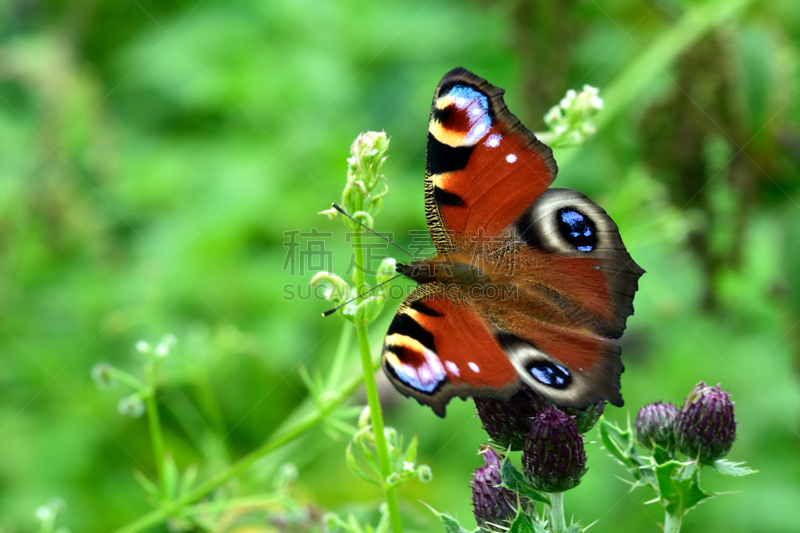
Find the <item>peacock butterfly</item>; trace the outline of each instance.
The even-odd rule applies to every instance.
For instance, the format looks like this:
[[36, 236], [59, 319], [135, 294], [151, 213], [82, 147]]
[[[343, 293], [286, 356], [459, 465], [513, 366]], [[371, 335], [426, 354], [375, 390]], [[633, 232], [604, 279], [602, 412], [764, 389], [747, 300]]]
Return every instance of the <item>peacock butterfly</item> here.
[[455, 68], [441, 79], [434, 94], [428, 126], [425, 184], [425, 208], [427, 224], [438, 253], [433, 259], [397, 265], [397, 271], [421, 284], [402, 302], [389, 328], [382, 350], [382, 368], [397, 390], [429, 406], [442, 418], [447, 404], [453, 396], [509, 397], [525, 383], [560, 406], [582, 408], [603, 398], [622, 407], [620, 347], [609, 341], [622, 335], [643, 270], [630, 257], [620, 237], [618, 228], [604, 210], [578, 191], [550, 187], [558, 170], [550, 148], [538, 140], [507, 108], [502, 96], [505, 92], [463, 68]]

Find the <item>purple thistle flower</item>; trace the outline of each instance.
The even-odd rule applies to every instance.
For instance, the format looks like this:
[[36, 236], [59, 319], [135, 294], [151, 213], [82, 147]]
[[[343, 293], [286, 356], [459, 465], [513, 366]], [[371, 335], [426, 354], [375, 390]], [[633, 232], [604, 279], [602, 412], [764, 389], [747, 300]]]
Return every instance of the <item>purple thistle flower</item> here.
[[547, 407], [533, 419], [529, 432], [526, 438], [522, 458], [523, 471], [534, 488], [547, 492], [563, 492], [577, 486], [586, 471], [586, 458], [582, 436], [578, 432], [574, 419], [562, 411], [554, 407]]
[[696, 458], [702, 463], [709, 463], [724, 456], [729, 452], [736, 437], [736, 425], [734, 408], [729, 393], [722, 391], [719, 384], [713, 387], [700, 382], [694, 388], [686, 399], [677, 416], [676, 425], [677, 447], [684, 453], [692, 459]]
[[650, 450], [656, 445], [673, 454], [675, 447], [675, 424], [678, 413], [678, 409], [672, 403], [656, 402], [644, 406], [639, 410], [635, 423], [636, 437], [641, 445]]
[[519, 504], [527, 502], [526, 498], [519, 497], [519, 503], [517, 494], [509, 489], [498, 486], [502, 483], [500, 469], [503, 459], [493, 448], [487, 445], [482, 445], [479, 454], [483, 455], [485, 465], [474, 471], [472, 483], [472, 501], [476, 520], [481, 529], [499, 529], [499, 527], [506, 527], [515, 519]]
[[513, 451], [519, 451], [523, 449], [526, 436], [529, 430], [532, 419], [550, 403], [534, 390], [523, 385], [518, 392], [506, 401], [495, 398], [474, 398], [477, 409], [477, 413], [482, 422], [483, 427], [496, 445], [504, 450], [509, 448]]

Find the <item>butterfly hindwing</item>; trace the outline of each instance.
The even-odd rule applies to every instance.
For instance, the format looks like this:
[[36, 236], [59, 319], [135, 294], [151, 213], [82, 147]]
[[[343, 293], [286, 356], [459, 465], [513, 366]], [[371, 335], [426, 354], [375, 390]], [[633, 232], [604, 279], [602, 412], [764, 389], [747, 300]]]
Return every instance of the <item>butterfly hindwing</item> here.
[[430, 231], [438, 250], [449, 253], [462, 241], [479, 235], [490, 237], [500, 234], [526, 207], [550, 185], [558, 171], [551, 149], [543, 144], [508, 111], [502, 97], [504, 91], [460, 67], [444, 75], [435, 92], [429, 122], [425, 180], [426, 214]]
[[444, 416], [446, 405], [453, 396], [465, 397], [473, 395], [508, 397], [519, 388], [518, 373], [494, 337], [490, 324], [471, 307], [448, 298], [442, 284], [433, 283], [420, 286], [406, 298], [392, 321], [383, 346], [382, 365], [387, 376], [400, 392], [432, 407], [439, 416]]
[[566, 302], [565, 306], [574, 310], [580, 322], [576, 326], [586, 328], [599, 337], [615, 339], [622, 335], [627, 319], [633, 312], [633, 299], [638, 287], [638, 279], [644, 272], [629, 255], [620, 237], [618, 227], [602, 208], [578, 191], [554, 188], [546, 191], [521, 214], [514, 226], [514, 236], [526, 244], [516, 266], [515, 274], [521, 282], [530, 280], [551, 290], [556, 303]]

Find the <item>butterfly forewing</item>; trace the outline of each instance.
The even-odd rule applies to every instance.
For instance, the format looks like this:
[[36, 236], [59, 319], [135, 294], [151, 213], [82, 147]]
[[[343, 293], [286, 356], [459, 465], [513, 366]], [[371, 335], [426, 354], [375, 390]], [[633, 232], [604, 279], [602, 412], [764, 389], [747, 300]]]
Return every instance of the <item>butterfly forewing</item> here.
[[538, 196], [548, 187], [556, 176], [557, 168], [550, 148], [543, 144], [508, 111], [502, 97], [503, 91], [464, 69], [457, 68], [445, 75], [435, 91], [429, 122], [425, 188], [428, 225], [439, 252], [450, 252], [465, 247], [476, 237], [491, 237], [499, 234]]

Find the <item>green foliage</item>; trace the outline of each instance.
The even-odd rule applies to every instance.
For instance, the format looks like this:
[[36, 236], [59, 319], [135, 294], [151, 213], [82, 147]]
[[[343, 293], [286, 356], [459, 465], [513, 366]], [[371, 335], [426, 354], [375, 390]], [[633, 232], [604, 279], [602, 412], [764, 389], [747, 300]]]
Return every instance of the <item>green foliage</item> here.
[[[569, 88], [599, 87], [605, 106], [594, 122], [599, 131], [580, 147], [555, 149], [560, 171], [555, 186], [583, 190], [613, 216], [633, 257], [647, 270], [624, 338], [622, 390], [627, 406], [678, 396], [699, 379], [729, 384], [738, 401], [739, 436], [730, 459], [757, 465], [759, 476], [703, 478], [710, 492], [742, 491], [713, 501], [690, 515], [692, 530], [782, 533], [796, 528], [794, 506], [800, 495], [795, 430], [800, 413], [797, 373], [800, 306], [800, 152], [797, 127], [800, 122], [800, 34], [794, 1], [556, 2], [260, 2], [12, 2], [0, 6], [0, 384], [0, 528], [10, 531], [104, 531], [193, 527], [273, 527], [268, 517], [313, 529], [319, 507], [376, 527], [385, 516], [372, 513], [381, 490], [351, 475], [343, 458], [361, 406], [348, 404], [363, 383], [349, 322], [319, 317], [332, 303], [307, 285], [316, 271], [345, 273], [353, 255], [344, 228], [315, 214], [341, 197], [348, 145], [361, 130], [385, 130], [393, 141], [385, 168], [391, 192], [370, 205], [384, 207], [375, 225], [407, 248], [416, 243], [409, 230], [425, 231], [422, 190], [426, 127], [432, 91], [443, 72], [461, 64], [505, 89], [508, 106], [533, 131], [546, 129], [541, 119]], [[416, 461], [433, 466], [435, 482], [400, 484], [397, 493], [407, 530], [432, 531], [419, 500], [460, 518], [471, 529], [467, 476], [483, 434], [468, 403], [453, 402], [444, 421], [378, 383], [388, 423], [400, 434], [420, 436]], [[619, 483], [613, 462], [589, 443], [590, 471], [565, 505], [597, 523], [591, 531], [657, 531], [662, 509], [640, 506], [648, 496]], [[156, 339], [167, 330], [181, 340], [170, 355], [157, 363], [133, 348], [139, 339]], [[369, 324], [374, 357], [398, 297], [387, 291], [384, 312]], [[272, 481], [288, 461], [300, 472], [288, 499], [277, 495]], [[154, 398], [163, 439], [163, 465], [154, 453], [147, 399]], [[306, 264], [302, 254], [310, 242], [323, 241], [331, 264]], [[54, 497], [66, 503], [46, 526], [37, 509]], [[623, 425], [627, 409], [608, 408], [607, 420]], [[330, 235], [301, 239], [293, 250], [289, 231]], [[711, 468], [739, 474], [739, 468], [717, 462]], [[160, 500], [163, 487], [177, 502]]]
[[533, 501], [538, 501], [546, 504], [550, 504], [550, 499], [544, 494], [532, 487], [525, 477], [523, 473], [518, 470], [510, 461], [507, 456], [504, 460], [501, 469], [501, 478], [503, 482], [503, 486], [510, 489], [519, 494], [528, 498]]
[[[625, 430], [601, 417], [600, 433], [603, 444], [613, 457], [629, 470], [634, 479], [633, 486], [643, 486], [648, 485], [654, 489], [657, 496], [655, 501], [660, 501], [666, 512], [666, 522], [668, 532], [677, 532], [685, 514], [700, 503], [718, 494], [700, 488], [700, 474], [703, 467], [708, 466], [693, 458], [682, 461], [675, 458], [672, 452], [661, 448], [657, 444], [647, 443], [652, 446], [652, 454], [645, 450], [645, 455], [638, 454], [635, 433], [629, 423]], [[712, 468], [719, 473], [739, 477], [754, 473], [752, 469], [719, 458], [711, 464]]]

